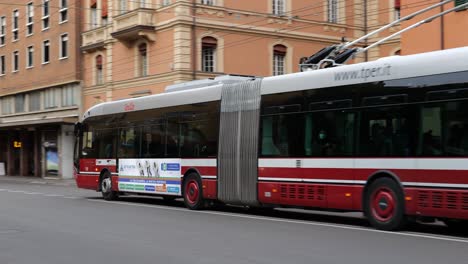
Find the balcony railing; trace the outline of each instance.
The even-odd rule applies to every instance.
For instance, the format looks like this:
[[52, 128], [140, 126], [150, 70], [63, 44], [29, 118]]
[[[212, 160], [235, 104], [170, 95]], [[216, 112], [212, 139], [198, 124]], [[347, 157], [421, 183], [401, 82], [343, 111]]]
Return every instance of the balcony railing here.
[[126, 41], [130, 41], [138, 39], [144, 37], [151, 41], [155, 41], [155, 23], [156, 25], [154, 9], [140, 8], [121, 15], [117, 16], [113, 18], [113, 24], [114, 22], [113, 30], [111, 34], [114, 38]]
[[109, 28], [106, 26], [102, 26], [82, 33], [82, 42], [81, 49], [85, 51], [102, 47], [105, 45], [105, 41], [109, 39], [110, 39]]

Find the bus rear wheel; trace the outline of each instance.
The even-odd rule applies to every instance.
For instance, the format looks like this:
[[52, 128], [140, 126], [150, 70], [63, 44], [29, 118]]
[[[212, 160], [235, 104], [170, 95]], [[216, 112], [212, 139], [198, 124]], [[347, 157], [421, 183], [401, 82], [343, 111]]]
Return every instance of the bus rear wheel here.
[[118, 192], [112, 190], [112, 185], [111, 174], [108, 172], [104, 172], [100, 183], [101, 193], [103, 198], [108, 201], [115, 200], [118, 198]]
[[188, 175], [184, 181], [183, 191], [184, 204], [185, 202], [186, 207], [192, 210], [199, 210], [203, 209], [205, 202], [203, 198], [203, 193], [201, 180], [197, 173], [192, 173]]
[[364, 212], [369, 221], [376, 229], [389, 231], [396, 230], [403, 228], [407, 221], [404, 208], [404, 196], [403, 192], [396, 182], [389, 178], [380, 178], [373, 182], [366, 193], [365, 198]]

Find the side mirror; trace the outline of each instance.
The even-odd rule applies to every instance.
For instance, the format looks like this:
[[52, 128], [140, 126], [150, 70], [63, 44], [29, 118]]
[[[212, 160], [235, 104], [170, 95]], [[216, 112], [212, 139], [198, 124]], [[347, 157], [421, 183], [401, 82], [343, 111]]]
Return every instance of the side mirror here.
[[83, 127], [82, 123], [78, 122], [76, 123], [75, 124], [74, 129], [74, 133], [75, 137], [77, 137], [82, 136], [83, 132]]

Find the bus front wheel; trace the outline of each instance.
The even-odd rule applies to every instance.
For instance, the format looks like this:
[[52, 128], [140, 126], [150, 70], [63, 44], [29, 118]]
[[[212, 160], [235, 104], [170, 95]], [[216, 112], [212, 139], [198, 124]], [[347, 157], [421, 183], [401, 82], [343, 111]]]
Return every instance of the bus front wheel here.
[[104, 199], [109, 201], [114, 200], [116, 200], [118, 197], [118, 192], [112, 190], [112, 186], [111, 175], [109, 172], [104, 172], [100, 184], [101, 193]]
[[376, 228], [380, 230], [385, 230], [387, 231], [402, 229], [406, 223], [406, 219], [404, 207], [404, 196], [403, 192], [396, 182], [389, 178], [379, 178], [370, 185], [365, 197], [364, 212], [370, 223]]
[[186, 207], [192, 210], [198, 210], [203, 209], [205, 202], [203, 198], [203, 192], [201, 180], [197, 173], [191, 173], [185, 177], [183, 188], [183, 196]]

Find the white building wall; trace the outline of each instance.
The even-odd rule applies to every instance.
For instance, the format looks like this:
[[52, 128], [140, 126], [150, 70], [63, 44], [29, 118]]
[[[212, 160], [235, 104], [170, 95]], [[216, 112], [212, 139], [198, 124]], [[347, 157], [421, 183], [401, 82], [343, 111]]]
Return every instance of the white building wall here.
[[74, 128], [73, 125], [62, 125], [61, 128], [60, 142], [61, 150], [59, 151], [60, 155], [61, 175], [63, 179], [69, 179], [73, 178], [73, 161], [74, 141], [75, 139], [73, 133]]

